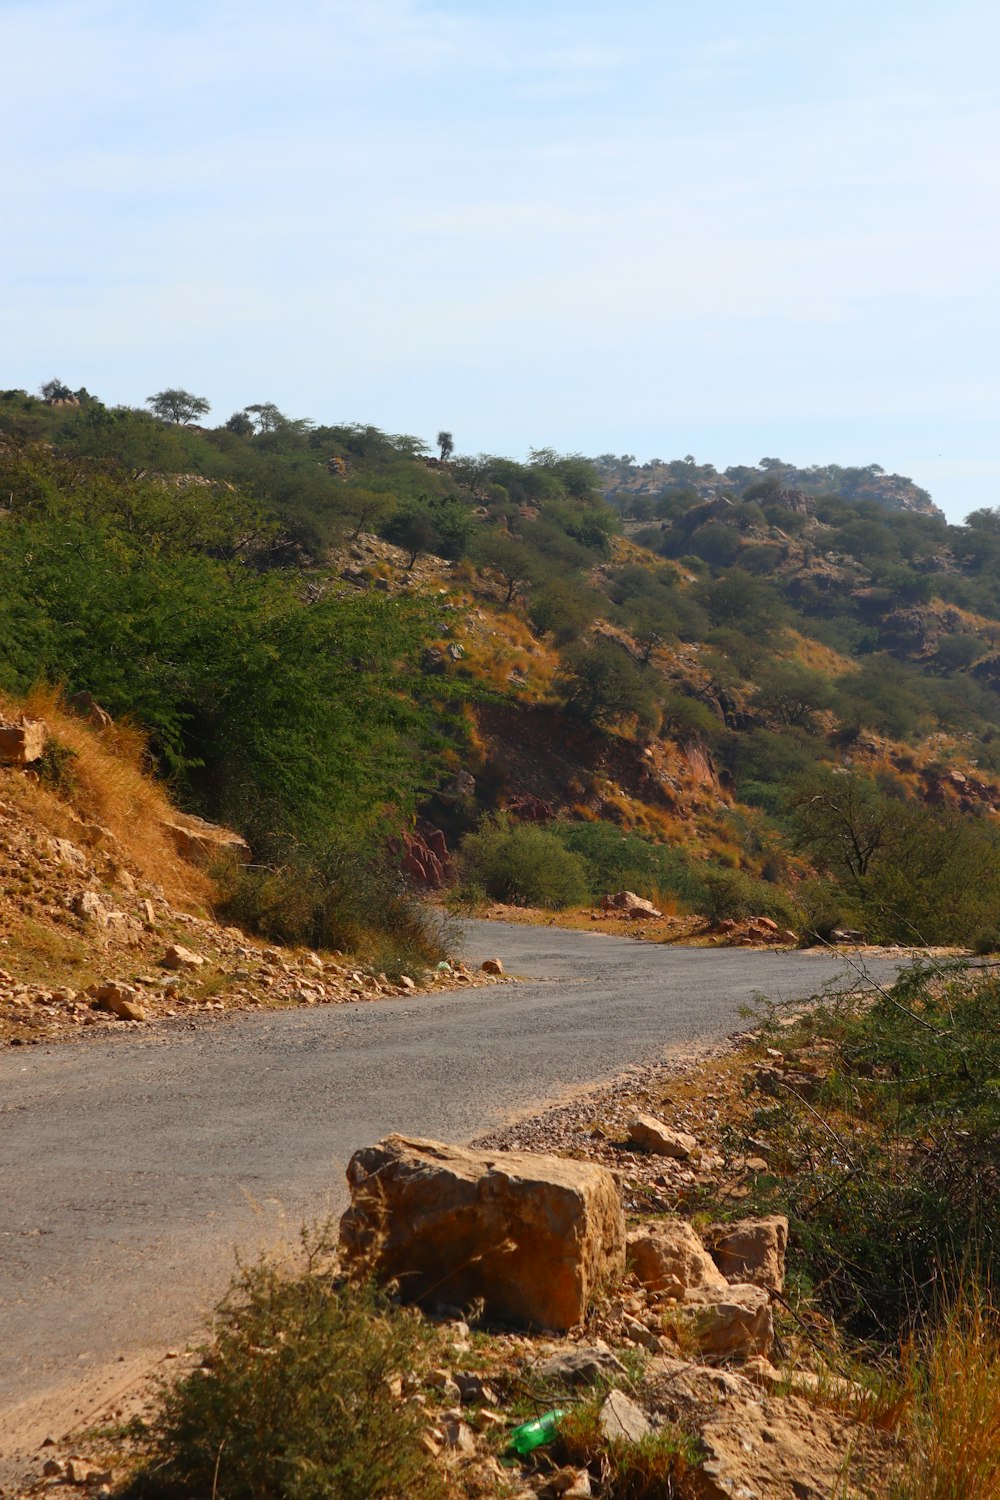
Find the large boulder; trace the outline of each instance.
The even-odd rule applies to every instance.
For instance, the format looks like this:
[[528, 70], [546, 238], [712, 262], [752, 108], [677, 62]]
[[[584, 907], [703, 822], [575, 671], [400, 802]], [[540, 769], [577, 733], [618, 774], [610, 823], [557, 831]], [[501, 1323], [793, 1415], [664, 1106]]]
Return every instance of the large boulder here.
[[780, 1293], [784, 1285], [789, 1220], [781, 1214], [761, 1218], [747, 1219], [732, 1223], [711, 1225], [704, 1238], [714, 1262], [728, 1281], [753, 1284]]
[[767, 1291], [751, 1284], [726, 1285], [725, 1291], [709, 1286], [688, 1289], [679, 1311], [693, 1334], [699, 1350], [706, 1360], [744, 1359], [756, 1355], [767, 1357], [771, 1350], [774, 1334], [772, 1309]]
[[235, 832], [190, 814], [176, 812], [162, 820], [162, 827], [183, 859], [198, 865], [207, 866], [229, 856], [240, 863], [250, 863], [251, 851], [246, 841]]
[[563, 1330], [581, 1322], [595, 1288], [619, 1278], [624, 1271], [625, 1229], [615, 1178], [604, 1168], [549, 1156], [475, 1151], [438, 1142], [393, 1135], [354, 1154], [346, 1172], [353, 1201], [340, 1222], [340, 1248], [347, 1264], [369, 1268], [381, 1279], [396, 1279], [403, 1295], [412, 1300], [464, 1306], [481, 1299], [489, 1316], [518, 1324]]
[[653, 1221], [629, 1233], [627, 1240], [627, 1257], [629, 1266], [640, 1282], [650, 1290], [664, 1295], [682, 1298], [689, 1289], [704, 1287], [726, 1288], [728, 1283], [688, 1222], [680, 1218]]
[[628, 890], [623, 890], [616, 893], [604, 895], [600, 905], [604, 911], [618, 911], [630, 920], [641, 920], [645, 918], [660, 918], [662, 914], [653, 903]]
[[0, 722], [0, 763], [18, 766], [28, 765], [40, 759], [44, 752], [48, 735], [47, 727], [44, 721], [24, 719], [18, 722]]

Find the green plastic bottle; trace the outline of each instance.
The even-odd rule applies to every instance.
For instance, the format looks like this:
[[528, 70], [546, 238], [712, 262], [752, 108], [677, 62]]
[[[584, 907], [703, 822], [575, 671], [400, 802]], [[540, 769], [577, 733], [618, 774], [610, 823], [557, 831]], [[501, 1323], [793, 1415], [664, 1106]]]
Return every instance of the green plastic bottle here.
[[536, 1419], [520, 1425], [511, 1431], [509, 1446], [520, 1455], [524, 1456], [555, 1438], [558, 1421], [567, 1413], [561, 1409], [554, 1409]]

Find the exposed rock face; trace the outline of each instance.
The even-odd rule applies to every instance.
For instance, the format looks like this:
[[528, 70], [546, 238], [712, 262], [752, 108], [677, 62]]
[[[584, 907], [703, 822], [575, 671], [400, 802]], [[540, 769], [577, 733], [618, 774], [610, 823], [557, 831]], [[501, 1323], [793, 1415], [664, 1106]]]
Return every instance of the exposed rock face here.
[[627, 1262], [638, 1279], [650, 1290], [680, 1298], [690, 1289], [704, 1287], [729, 1288], [725, 1278], [688, 1222], [679, 1218], [652, 1222], [627, 1234]]
[[249, 846], [241, 836], [233, 831], [188, 814], [178, 814], [175, 818], [165, 821], [163, 826], [171, 838], [178, 853], [184, 858], [197, 865], [208, 865], [222, 856], [235, 857], [240, 863], [248, 863], [252, 857]]
[[607, 1379], [614, 1375], [626, 1375], [626, 1368], [603, 1341], [590, 1345], [573, 1346], [555, 1353], [537, 1364], [536, 1372], [542, 1379], [564, 1383], [568, 1385], [589, 1385], [603, 1377]]
[[648, 1115], [638, 1115], [629, 1123], [629, 1141], [648, 1153], [685, 1161], [698, 1145], [696, 1139], [685, 1132], [673, 1130], [655, 1117]]
[[478, 1152], [438, 1142], [393, 1135], [354, 1154], [347, 1173], [353, 1201], [340, 1222], [341, 1248], [347, 1262], [369, 1264], [380, 1279], [397, 1279], [404, 1297], [463, 1306], [481, 1298], [490, 1316], [522, 1324], [563, 1330], [581, 1321], [595, 1287], [619, 1278], [624, 1269], [624, 1220], [615, 1180], [606, 1169], [557, 1158], [517, 1153]]
[[728, 1285], [724, 1292], [716, 1287], [696, 1287], [686, 1292], [682, 1311], [685, 1320], [692, 1329], [702, 1355], [708, 1360], [743, 1358], [755, 1355], [768, 1356], [773, 1342], [773, 1318], [768, 1294], [764, 1289], [750, 1284]]
[[827, 1500], [832, 1495], [845, 1493], [845, 1475], [851, 1452], [857, 1446], [858, 1431], [837, 1415], [794, 1397], [780, 1399], [742, 1400], [721, 1406], [701, 1430], [700, 1437], [707, 1451], [706, 1461], [695, 1475], [699, 1500], [730, 1500], [739, 1495], [770, 1500]]
[[411, 879], [431, 889], [440, 889], [451, 876], [452, 867], [445, 834], [439, 829], [426, 824], [422, 829], [414, 830], [403, 835], [402, 848], [404, 870]]
[[630, 1443], [637, 1443], [653, 1429], [643, 1410], [622, 1390], [611, 1390], [602, 1405], [598, 1419], [600, 1429], [604, 1437], [610, 1441], [623, 1440]]
[[99, 729], [109, 728], [113, 723], [112, 716], [100, 705], [96, 701], [90, 691], [82, 690], [72, 695], [69, 701], [72, 708], [82, 717], [86, 719]]
[[788, 1239], [788, 1220], [783, 1214], [767, 1217], [711, 1226], [704, 1237], [713, 1261], [729, 1282], [750, 1283], [779, 1293], [784, 1287], [786, 1255]]
[[0, 723], [0, 763], [18, 766], [23, 766], [37, 761], [43, 755], [47, 739], [47, 726], [43, 721], [25, 719], [17, 723]]

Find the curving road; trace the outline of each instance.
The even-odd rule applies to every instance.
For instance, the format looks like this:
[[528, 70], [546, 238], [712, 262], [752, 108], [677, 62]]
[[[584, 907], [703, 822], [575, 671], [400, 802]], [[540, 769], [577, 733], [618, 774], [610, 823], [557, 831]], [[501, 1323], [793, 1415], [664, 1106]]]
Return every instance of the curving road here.
[[[299, 1223], [343, 1208], [343, 1167], [354, 1149], [395, 1129], [461, 1141], [505, 1118], [664, 1054], [668, 1048], [718, 1039], [745, 1024], [738, 1009], [757, 992], [789, 1000], [814, 993], [844, 970], [836, 957], [674, 948], [563, 930], [468, 922], [463, 950], [471, 962], [496, 952], [524, 984], [358, 1005], [231, 1016], [195, 1028], [172, 1021], [111, 1042], [74, 1043], [0, 1053], [0, 1411], [122, 1355], [184, 1339], [228, 1279], [235, 1245], [245, 1254], [294, 1234]], [[896, 967], [884, 961], [872, 967], [884, 978]]]

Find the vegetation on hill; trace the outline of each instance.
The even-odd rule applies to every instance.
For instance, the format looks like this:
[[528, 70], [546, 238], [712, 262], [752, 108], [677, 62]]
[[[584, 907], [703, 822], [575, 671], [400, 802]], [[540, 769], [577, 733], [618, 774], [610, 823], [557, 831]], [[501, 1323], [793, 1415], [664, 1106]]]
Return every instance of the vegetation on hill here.
[[[150, 410], [113, 407], [53, 380], [41, 399], [16, 390], [0, 395], [1, 555], [8, 583], [0, 609], [0, 689], [18, 695], [41, 681], [86, 691], [146, 733], [161, 769], [190, 808], [232, 823], [252, 841], [258, 863], [317, 893], [304, 924], [313, 942], [329, 931], [346, 850], [379, 863], [415, 825], [441, 828], [483, 889], [530, 901], [530, 864], [558, 863], [565, 876], [544, 900], [590, 900], [617, 871], [645, 893], [717, 920], [754, 911], [822, 938], [844, 925], [883, 941], [995, 944], [1000, 938], [996, 816], [1000, 800], [1000, 517], [987, 509], [952, 527], [910, 481], [869, 469], [795, 469], [777, 460], [720, 473], [691, 459], [653, 466], [534, 450], [526, 461], [456, 454], [451, 433], [438, 434], [438, 457], [419, 439], [358, 424], [320, 425], [286, 416], [272, 402], [253, 403], [217, 427], [203, 427], [204, 398], [173, 388], [149, 397]], [[249, 918], [280, 934], [272, 875], [266, 888], [233, 896]]]

